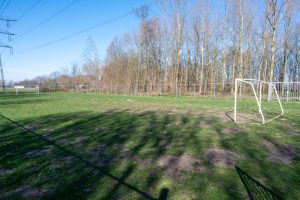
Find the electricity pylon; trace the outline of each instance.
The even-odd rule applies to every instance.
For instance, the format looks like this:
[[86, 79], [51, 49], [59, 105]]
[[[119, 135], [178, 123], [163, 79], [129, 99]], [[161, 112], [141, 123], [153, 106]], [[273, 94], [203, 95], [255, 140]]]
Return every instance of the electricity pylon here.
[[[4, 92], [5, 88], [5, 81], [3, 67], [1, 56], [1, 52], [0, 54], [0, 69], [2, 84], [2, 89]], [[4, 34], [8, 36], [8, 41], [11, 41], [11, 36], [15, 35], [15, 34], [10, 32], [1, 30], [0, 33], [0, 34]], [[0, 20], [8, 22], [7, 23], [7, 28], [11, 27], [10, 26], [10, 22], [14, 22], [17, 20], [10, 19], [6, 19], [2, 17], [0, 17]], [[11, 46], [3, 44], [0, 44], [0, 47], [5, 48], [9, 48], [10, 50], [10, 54], [13, 54], [13, 48]]]

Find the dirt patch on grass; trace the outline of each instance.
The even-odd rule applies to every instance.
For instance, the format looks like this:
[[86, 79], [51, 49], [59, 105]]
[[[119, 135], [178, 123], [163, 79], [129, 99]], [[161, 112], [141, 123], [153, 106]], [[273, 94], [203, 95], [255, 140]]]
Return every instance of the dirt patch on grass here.
[[27, 157], [31, 157], [42, 156], [48, 155], [51, 150], [51, 146], [48, 146], [42, 149], [38, 149], [28, 152], [25, 154]]
[[200, 124], [199, 122], [199, 127], [203, 129], [211, 128], [216, 121], [217, 120], [209, 119], [201, 119]]
[[25, 186], [20, 188], [19, 188], [15, 190], [15, 194], [20, 196], [24, 198], [40, 199], [41, 197], [46, 195], [48, 194], [48, 190], [44, 189], [35, 189], [28, 187], [30, 186]]
[[[241, 110], [239, 111], [237, 111], [237, 122], [243, 123], [244, 122], [257, 123], [261, 123], [262, 121], [261, 116], [253, 111], [252, 110], [249, 112]], [[233, 122], [234, 118], [234, 112], [232, 111], [227, 111], [229, 112], [221, 113], [219, 114], [219, 118], [221, 118], [224, 122], [228, 122], [229, 121]]]
[[223, 136], [226, 140], [226, 138], [230, 138], [234, 136], [235, 136], [235, 135], [248, 130], [246, 127], [238, 127], [234, 128], [228, 128], [223, 131]]
[[281, 143], [267, 140], [263, 141], [263, 144], [270, 150], [271, 154], [268, 158], [270, 161], [275, 162], [283, 163], [288, 165], [292, 163], [293, 160], [300, 160], [300, 148], [298, 147], [290, 146], [286, 144], [282, 143]]
[[240, 156], [231, 151], [214, 148], [213, 149], [209, 149], [206, 151], [205, 156], [206, 160], [210, 163], [221, 167], [230, 168], [234, 168], [236, 162], [240, 157]]
[[231, 116], [230, 114], [223, 112], [217, 112], [219, 113], [215, 113], [214, 116], [220, 119], [222, 120], [220, 121], [227, 122], [232, 122], [233, 120], [233, 115]]
[[300, 131], [294, 130], [289, 130], [288, 132], [287, 130], [287, 135], [290, 136], [299, 136], [300, 135]]
[[284, 127], [284, 131], [285, 130], [287, 135], [290, 136], [299, 136], [300, 134], [300, 130], [299, 130], [296, 128], [291, 124], [286, 124], [282, 127]]
[[11, 173], [11, 171], [7, 169], [3, 168], [0, 168], [0, 175], [6, 175], [10, 173]]
[[177, 157], [175, 156], [164, 156], [159, 158], [156, 162], [157, 165], [165, 169], [168, 176], [172, 178], [178, 179], [180, 178], [183, 171], [196, 172], [200, 173], [205, 171], [205, 167], [202, 165], [202, 161], [198, 159], [187, 154], [183, 154], [183, 155]]

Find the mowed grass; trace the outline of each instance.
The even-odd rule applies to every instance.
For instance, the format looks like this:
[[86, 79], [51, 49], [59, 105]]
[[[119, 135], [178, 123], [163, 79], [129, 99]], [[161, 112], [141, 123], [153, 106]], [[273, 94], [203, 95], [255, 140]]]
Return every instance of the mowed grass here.
[[300, 103], [284, 103], [285, 115], [265, 125], [245, 124], [234, 124], [225, 113], [232, 116], [233, 100], [217, 99], [201, 99], [189, 97], [142, 97], [94, 94], [70, 94], [58, 93], [54, 94], [0, 96], [0, 113], [6, 117], [0, 117], [0, 199], [197, 199], [247, 199], [247, 193], [234, 167], [235, 164], [270, 189], [287, 199], [297, 199], [300, 195], [300, 151]]

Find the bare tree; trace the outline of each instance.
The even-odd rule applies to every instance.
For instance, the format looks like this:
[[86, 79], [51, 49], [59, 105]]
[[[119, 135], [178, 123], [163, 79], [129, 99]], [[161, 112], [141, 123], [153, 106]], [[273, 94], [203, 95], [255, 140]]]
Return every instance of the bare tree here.
[[82, 55], [83, 59], [84, 59], [83, 70], [87, 76], [91, 79], [92, 83], [92, 85], [96, 86], [97, 90], [98, 91], [99, 91], [100, 81], [102, 77], [102, 74], [103, 70], [101, 69], [101, 65], [100, 56], [98, 52], [98, 50], [92, 38], [88, 38], [87, 40], [86, 47]]

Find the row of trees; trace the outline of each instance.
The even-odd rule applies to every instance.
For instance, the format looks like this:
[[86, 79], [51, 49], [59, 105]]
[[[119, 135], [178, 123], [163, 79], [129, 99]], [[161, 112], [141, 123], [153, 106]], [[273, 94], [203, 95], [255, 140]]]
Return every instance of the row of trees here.
[[108, 47], [103, 75], [103, 81], [108, 84], [119, 84], [130, 85], [132, 89], [136, 89], [139, 85], [156, 84], [171, 84], [176, 91], [180, 87], [189, 87], [195, 84], [199, 85], [198, 92], [211, 91], [216, 83], [224, 87], [229, 83], [233, 84], [235, 78], [252, 78], [267, 81], [300, 81], [299, 40], [300, 34], [299, 11], [299, 2], [291, 0], [265, 0], [264, 2], [251, 0], [226, 0], [220, 5], [214, 1], [200, 0], [193, 2], [181, 0], [169, 0], [160, 2], [161, 16], [149, 18], [147, 14], [147, 9], [138, 10], [137, 14], [140, 18], [139, 32], [132, 34], [125, 33], [122, 37], [116, 37]]
[[229, 92], [233, 92], [235, 78], [250, 78], [268, 81], [284, 82], [291, 81], [300, 81], [300, 48], [299, 41], [300, 37], [299, 4], [298, 0], [227, 0], [221, 1], [199, 0], [195, 1], [179, 0], [166, 0], [159, 1], [158, 5], [161, 15], [149, 18], [148, 12], [151, 8], [146, 6], [134, 11], [140, 20], [139, 30], [134, 33], [128, 33], [115, 37], [107, 49], [106, 58], [101, 62], [96, 46], [90, 38], [82, 57], [83, 61], [82, 67], [75, 63], [60, 72], [53, 72], [50, 76], [38, 77], [34, 80], [39, 84], [62, 85], [68, 88], [74, 88], [80, 84], [88, 85], [98, 90], [104, 85], [124, 85], [124, 91], [140, 91], [145, 90], [145, 86], [155, 86], [161, 90], [162, 85], [169, 85], [168, 90], [176, 91], [196, 86], [200, 94], [213, 91], [217, 86], [219, 90], [226, 90], [230, 84]]

